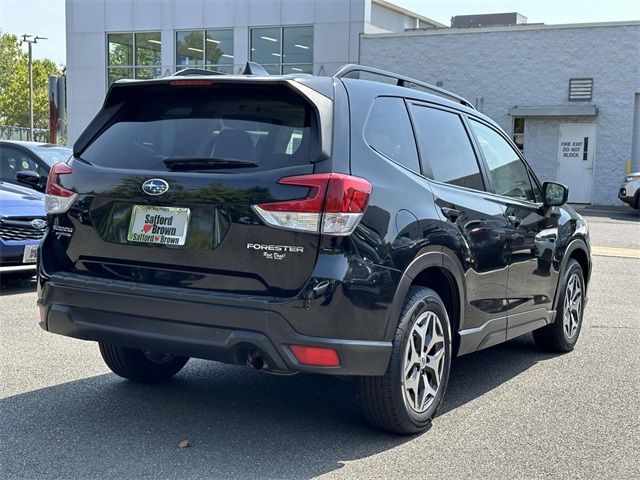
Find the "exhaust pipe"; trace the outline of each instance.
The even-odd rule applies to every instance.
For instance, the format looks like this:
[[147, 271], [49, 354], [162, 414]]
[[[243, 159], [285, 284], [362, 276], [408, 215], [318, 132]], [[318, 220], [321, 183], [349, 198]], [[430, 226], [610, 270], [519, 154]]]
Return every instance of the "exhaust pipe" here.
[[254, 369], [259, 371], [267, 368], [267, 364], [261, 351], [253, 349], [249, 353], [247, 357], [247, 364], [254, 368]]
[[292, 371], [288, 371], [273, 369], [270, 367], [261, 351], [256, 349], [249, 350], [247, 357], [247, 364], [256, 370], [266, 373], [277, 375], [286, 376], [290, 376], [295, 375], [299, 372]]

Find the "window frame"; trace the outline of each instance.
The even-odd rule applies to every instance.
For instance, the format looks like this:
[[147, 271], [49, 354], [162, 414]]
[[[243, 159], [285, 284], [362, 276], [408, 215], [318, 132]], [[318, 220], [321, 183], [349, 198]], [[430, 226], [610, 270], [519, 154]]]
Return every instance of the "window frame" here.
[[483, 125], [497, 133], [511, 148], [516, 154], [518, 158], [523, 164], [530, 180], [535, 184], [542, 197], [542, 189], [539, 180], [524, 157], [519, 149], [507, 134], [500, 128], [478, 116], [465, 113], [465, 121], [468, 125], [468, 129], [472, 136], [474, 144], [477, 145], [477, 149], [480, 154], [480, 158], [484, 166], [486, 173], [486, 178], [489, 188], [487, 191], [500, 198], [510, 201], [537, 207], [542, 205], [542, 198], [535, 202], [502, 195], [496, 192], [495, 187], [487, 161], [482, 150], [470, 123], [471, 121], [475, 121]]
[[[154, 33], [160, 35], [160, 58], [162, 58], [162, 30], [133, 30], [131, 31], [111, 31], [105, 32], [106, 67], [106, 87], [109, 88], [111, 84], [109, 81], [109, 74], [110, 70], [120, 68], [125, 69], [131, 69], [132, 73], [132, 77], [126, 77], [121, 79], [137, 79], [136, 72], [138, 68], [156, 68], [160, 70], [160, 76], [155, 78], [160, 78], [162, 75], [162, 59], [159, 65], [142, 65], [137, 63], [136, 38], [136, 34]], [[132, 65], [110, 65], [109, 60], [110, 55], [109, 48], [109, 35], [131, 35], [132, 39]]]
[[[436, 103], [414, 98], [405, 97], [405, 102], [410, 119], [419, 160], [422, 176], [429, 181], [444, 186], [463, 189], [466, 191], [480, 193], [491, 193], [492, 185], [488, 182], [489, 178], [489, 173], [474, 136], [468, 124], [464, 112]], [[444, 111], [458, 116], [474, 153], [483, 184], [485, 190], [479, 190], [459, 185], [443, 182], [435, 179], [430, 165], [423, 159], [421, 155], [415, 123], [411, 109], [411, 103], [418, 107], [429, 108]]]
[[[235, 62], [235, 27], [227, 28], [220, 27], [216, 28], [202, 28], [180, 29], [173, 29], [173, 45], [174, 49], [173, 62], [173, 68], [175, 72], [188, 68], [196, 68], [226, 73], [224, 70], [213, 70], [216, 68], [230, 68], [231, 72], [228, 74], [234, 74]], [[207, 50], [207, 33], [216, 31], [230, 31], [231, 33], [232, 40], [231, 44], [233, 49], [233, 61], [229, 64], [208, 64], [206, 56]], [[203, 34], [202, 47], [202, 64], [198, 65], [179, 65], [177, 61], [178, 51], [177, 45], [178, 41], [177, 37], [179, 33], [184, 33], [199, 32]]]
[[[314, 24], [291, 24], [289, 25], [270, 25], [250, 26], [248, 29], [248, 59], [253, 62], [252, 55], [252, 33], [254, 30], [265, 29], [279, 29], [280, 37], [280, 48], [279, 52], [281, 61], [273, 63], [261, 63], [262, 66], [272, 67], [273, 66], [278, 67], [279, 71], [278, 75], [283, 75], [283, 67], [295, 67], [300, 65], [304, 66], [311, 65], [311, 74], [313, 74], [314, 63], [313, 59], [315, 50], [315, 39]], [[284, 53], [284, 30], [288, 28], [299, 28], [301, 27], [307, 27], [311, 29], [313, 37], [314, 43], [312, 47], [312, 61], [309, 63], [288, 63], [282, 61]], [[297, 72], [301, 74], [305, 72]]]

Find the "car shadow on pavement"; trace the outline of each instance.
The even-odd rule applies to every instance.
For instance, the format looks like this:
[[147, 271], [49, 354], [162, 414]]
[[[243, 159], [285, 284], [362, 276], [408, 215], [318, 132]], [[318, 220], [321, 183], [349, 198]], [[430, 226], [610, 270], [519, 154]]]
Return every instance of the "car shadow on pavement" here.
[[3, 274], [0, 278], [0, 296], [18, 294], [32, 292], [36, 290], [37, 286], [35, 279], [35, 276], [29, 279], [21, 278], [15, 278], [7, 274]]
[[[161, 385], [138, 385], [108, 374], [91, 377], [17, 395], [0, 400], [0, 470], [4, 478], [227, 478], [308, 478], [341, 468], [343, 462], [370, 456], [393, 448], [413, 439], [380, 432], [368, 426], [359, 414], [351, 382], [323, 376], [304, 375], [285, 377], [262, 374], [243, 367], [229, 366], [203, 361], [192, 361], [176, 378]], [[500, 346], [458, 359], [454, 365], [443, 412], [451, 411], [495, 388], [539, 362], [552, 357], [535, 349], [530, 338], [525, 337]], [[189, 439], [191, 447], [179, 449], [178, 442]], [[439, 428], [437, 418], [433, 428]]]

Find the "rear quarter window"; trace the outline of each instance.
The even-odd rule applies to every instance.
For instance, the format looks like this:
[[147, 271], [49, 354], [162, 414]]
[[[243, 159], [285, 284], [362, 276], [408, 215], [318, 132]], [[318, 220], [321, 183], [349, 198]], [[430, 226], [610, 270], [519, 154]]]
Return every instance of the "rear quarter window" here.
[[415, 172], [420, 173], [419, 164], [415, 141], [404, 100], [396, 97], [379, 97], [374, 100], [364, 129], [364, 138], [368, 145], [377, 152]]
[[271, 169], [307, 163], [313, 160], [317, 149], [317, 124], [313, 107], [300, 96], [283, 86], [262, 87], [219, 84], [215, 86], [195, 87], [179, 87], [168, 85], [155, 85], [148, 89], [132, 88], [132, 94], [126, 98], [115, 117], [81, 154], [81, 158], [93, 164], [115, 168], [155, 170], [167, 170], [163, 160], [172, 159], [207, 158], [256, 162], [261, 169]]

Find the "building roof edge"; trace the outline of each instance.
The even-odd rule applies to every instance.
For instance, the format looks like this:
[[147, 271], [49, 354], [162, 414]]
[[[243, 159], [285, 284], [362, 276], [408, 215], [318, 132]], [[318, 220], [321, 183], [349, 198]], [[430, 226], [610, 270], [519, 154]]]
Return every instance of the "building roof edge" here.
[[424, 22], [432, 25], [439, 28], [444, 27], [446, 28], [447, 26], [439, 22], [429, 18], [385, 0], [371, 0], [372, 2], [390, 10], [409, 16], [416, 18]]
[[518, 32], [536, 30], [546, 30], [561, 29], [584, 28], [613, 27], [640, 26], [640, 20], [635, 20], [631, 21], [603, 22], [563, 24], [554, 24], [550, 25], [544, 24], [525, 24], [510, 26], [482, 27], [458, 28], [452, 28], [448, 27], [431, 29], [419, 29], [402, 32], [374, 33], [362, 34], [361, 36], [365, 38], [414, 36], [431, 35], [471, 34], [498, 32]]

